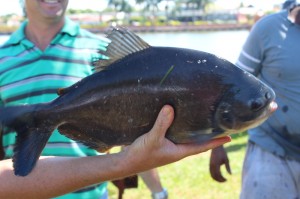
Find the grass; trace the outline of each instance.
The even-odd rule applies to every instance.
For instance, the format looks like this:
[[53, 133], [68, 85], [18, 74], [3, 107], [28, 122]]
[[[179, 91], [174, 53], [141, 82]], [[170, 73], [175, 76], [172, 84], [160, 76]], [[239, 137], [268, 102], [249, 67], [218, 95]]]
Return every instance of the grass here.
[[[232, 173], [232, 175], [228, 175], [224, 167], [222, 167], [223, 176], [228, 180], [224, 183], [215, 182], [210, 176], [209, 171], [209, 164], [210, 152], [203, 153], [195, 156], [189, 157], [176, 163], [171, 164], [163, 167], [158, 168], [160, 177], [163, 185], [168, 189], [170, 199], [237, 199], [239, 195], [241, 183], [241, 177], [242, 165], [246, 147], [247, 137], [247, 133], [240, 133], [232, 136], [232, 142], [225, 145], [226, 150], [229, 156]], [[139, 186], [135, 189], [126, 189], [122, 199], [151, 199], [151, 194], [142, 180], [139, 177]], [[118, 191], [110, 182], [108, 187], [109, 193], [111, 199], [118, 199]]]

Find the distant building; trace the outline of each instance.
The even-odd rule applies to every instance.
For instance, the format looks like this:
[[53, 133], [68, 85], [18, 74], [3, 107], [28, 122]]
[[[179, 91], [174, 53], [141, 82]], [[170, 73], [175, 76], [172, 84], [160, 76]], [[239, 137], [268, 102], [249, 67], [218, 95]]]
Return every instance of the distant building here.
[[0, 16], [0, 24], [3, 25], [11, 27], [16, 27], [20, 25], [24, 19], [24, 17], [19, 15], [13, 14], [10, 15]]
[[109, 13], [87, 13], [69, 14], [68, 16], [69, 18], [78, 23], [81, 25], [97, 25], [103, 23], [107, 23], [113, 21], [116, 17], [117, 16], [118, 16], [122, 13], [107, 12]]
[[101, 16], [98, 15], [100, 14], [94, 13], [78, 13], [80, 14], [76, 14], [68, 15], [69, 18], [74, 21], [82, 25], [86, 25], [87, 24], [91, 25], [95, 24], [99, 24], [99, 23], [101, 20]]

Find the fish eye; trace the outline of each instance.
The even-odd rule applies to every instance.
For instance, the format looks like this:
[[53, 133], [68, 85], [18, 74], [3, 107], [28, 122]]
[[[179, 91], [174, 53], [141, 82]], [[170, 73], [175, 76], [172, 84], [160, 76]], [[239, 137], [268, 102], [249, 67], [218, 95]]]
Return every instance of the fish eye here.
[[225, 111], [221, 114], [221, 116], [223, 121], [225, 121], [227, 123], [233, 123], [234, 120], [233, 119], [232, 114], [229, 113], [231, 112]]

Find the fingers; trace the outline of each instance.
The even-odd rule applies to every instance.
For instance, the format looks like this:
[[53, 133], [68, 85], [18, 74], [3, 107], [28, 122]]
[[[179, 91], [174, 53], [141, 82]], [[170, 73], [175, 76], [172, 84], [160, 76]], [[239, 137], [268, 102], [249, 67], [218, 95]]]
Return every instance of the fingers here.
[[216, 148], [223, 145], [224, 144], [231, 141], [231, 137], [229, 136], [225, 136], [223, 137], [212, 139], [212, 140], [207, 142], [207, 150]]
[[231, 171], [228, 157], [227, 156], [225, 149], [223, 147], [219, 147], [212, 150], [211, 154], [210, 163], [210, 171], [211, 177], [215, 180], [219, 182], [225, 182], [226, 180], [226, 178], [224, 178], [221, 172], [221, 166], [224, 164], [226, 168], [227, 172], [231, 174]]
[[226, 162], [225, 165], [226, 169], [229, 174], [233, 174], [231, 172], [231, 170], [229, 162]]
[[187, 153], [194, 155], [195, 154], [201, 153], [220, 146], [226, 143], [231, 141], [231, 137], [227, 136], [223, 136], [225, 137], [216, 138], [206, 142], [202, 144], [188, 144], [186, 147]]
[[[219, 182], [225, 182], [227, 179], [224, 177], [223, 176], [221, 172], [221, 165], [216, 165], [212, 166], [211, 164], [210, 169], [211, 177], [215, 180]], [[230, 175], [231, 173], [231, 169], [228, 161], [224, 163], [227, 171]], [[219, 168], [214, 168], [217, 167]]]
[[218, 182], [225, 182], [226, 180], [227, 179], [222, 176], [220, 168], [216, 169], [213, 169], [211, 166], [210, 169], [210, 173], [212, 178]]

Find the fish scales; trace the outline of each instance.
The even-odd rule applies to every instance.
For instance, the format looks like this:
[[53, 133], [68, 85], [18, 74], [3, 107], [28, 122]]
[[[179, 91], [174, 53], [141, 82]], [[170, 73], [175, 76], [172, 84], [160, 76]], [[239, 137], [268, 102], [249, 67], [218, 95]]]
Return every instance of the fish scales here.
[[[59, 89], [59, 96], [51, 102], [42, 104], [13, 106], [0, 108], [0, 121], [4, 126], [15, 129], [17, 133], [17, 142], [15, 148], [14, 162], [15, 174], [24, 176], [31, 172], [42, 150], [54, 129], [58, 129], [60, 133], [99, 151], [104, 151], [114, 146], [130, 144], [138, 137], [151, 129], [161, 108], [166, 104], [171, 105], [175, 111], [174, 121], [165, 136], [175, 143], [200, 143], [216, 137], [222, 136], [252, 128], [263, 122], [276, 108], [275, 95], [272, 89], [253, 76], [237, 67], [226, 60], [209, 53], [189, 49], [169, 47], [155, 47], [151, 46], [129, 30], [122, 28], [116, 28], [107, 34], [111, 41], [106, 52], [99, 52], [112, 59], [95, 61], [96, 72], [67, 88]], [[118, 53], [114, 55], [114, 49], [118, 49]], [[28, 161], [25, 157], [31, 157]]]

